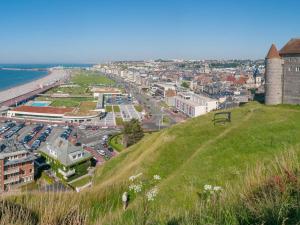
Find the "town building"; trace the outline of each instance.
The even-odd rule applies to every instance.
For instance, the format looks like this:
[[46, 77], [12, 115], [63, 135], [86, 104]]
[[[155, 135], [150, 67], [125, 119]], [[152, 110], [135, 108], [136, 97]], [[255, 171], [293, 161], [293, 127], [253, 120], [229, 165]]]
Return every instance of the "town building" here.
[[52, 170], [56, 173], [57, 176], [67, 180], [74, 176], [78, 177], [84, 175], [88, 173], [88, 169], [91, 164], [92, 155], [88, 151], [84, 150], [82, 146], [74, 144], [67, 140], [58, 136], [54, 138], [53, 137], [53, 141], [49, 142], [43, 147], [39, 150], [43, 158], [45, 158], [47, 163], [51, 166]]
[[266, 57], [265, 64], [266, 62], [266, 70], [265, 74], [266, 78], [265, 83], [265, 102], [267, 105], [286, 104], [300, 104], [300, 39], [291, 39], [279, 52], [273, 43]]
[[27, 119], [25, 120], [44, 121], [60, 122], [81, 123], [89, 121], [98, 116], [100, 114], [97, 112], [86, 112], [82, 113], [78, 110], [76, 108], [60, 107], [42, 106], [44, 107], [36, 106], [22, 105], [8, 111], [7, 113], [7, 117], [12, 118]]
[[155, 90], [155, 94], [164, 98], [166, 97], [167, 93], [169, 93], [173, 91], [173, 92], [176, 91], [176, 88], [174, 84], [170, 83], [156, 83], [154, 84]]
[[218, 109], [218, 101], [215, 99], [210, 98], [190, 92], [179, 92], [175, 98], [175, 108], [190, 117], [196, 117], [207, 113], [213, 110]]
[[34, 161], [36, 157], [25, 148], [24, 146], [13, 139], [10, 139], [1, 141], [0, 146], [0, 192], [7, 191], [15, 188], [27, 183], [34, 181]]

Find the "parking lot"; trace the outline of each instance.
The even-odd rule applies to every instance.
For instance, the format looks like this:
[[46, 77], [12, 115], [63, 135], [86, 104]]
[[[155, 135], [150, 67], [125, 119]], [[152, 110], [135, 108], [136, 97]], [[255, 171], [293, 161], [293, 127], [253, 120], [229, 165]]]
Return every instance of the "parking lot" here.
[[[36, 152], [47, 144], [47, 142], [51, 143], [59, 137], [67, 139], [76, 138], [77, 136], [77, 141], [83, 144], [85, 150], [91, 152], [94, 157], [98, 162], [98, 164], [101, 164], [108, 160], [117, 154], [113, 149], [109, 148], [107, 142], [110, 135], [120, 131], [119, 129], [105, 129], [92, 127], [85, 129], [80, 129], [77, 127], [53, 126], [38, 123], [34, 124], [26, 124], [19, 122], [11, 121], [6, 122], [0, 122], [0, 137], [2, 140], [9, 139], [14, 139], [19, 142], [24, 144], [27, 149], [32, 152]], [[5, 137], [10, 133], [14, 131], [16, 130], [11, 137]], [[22, 125], [19, 130], [19, 125]]]
[[66, 129], [66, 127], [58, 126], [53, 126], [45, 124], [38, 123], [34, 123], [26, 124], [24, 122], [9, 121], [5, 122], [0, 122], [0, 137], [2, 140], [9, 139], [13, 139], [18, 142], [23, 143], [26, 148], [32, 151], [38, 150], [41, 147], [47, 142], [51, 140], [54, 134], [62, 134]]
[[138, 112], [136, 110], [133, 105], [119, 105], [121, 113], [121, 115], [124, 121], [129, 121], [134, 118], [135, 119], [141, 120], [142, 118], [141, 114]]

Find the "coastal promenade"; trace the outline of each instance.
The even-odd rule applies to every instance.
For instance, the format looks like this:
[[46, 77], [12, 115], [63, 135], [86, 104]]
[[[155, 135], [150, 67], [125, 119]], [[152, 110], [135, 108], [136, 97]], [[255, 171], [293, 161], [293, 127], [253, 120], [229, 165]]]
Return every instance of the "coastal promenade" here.
[[63, 82], [69, 78], [69, 71], [61, 69], [54, 69], [49, 71], [51, 72], [46, 76], [40, 79], [27, 83], [23, 85], [17, 86], [0, 92], [0, 107], [5, 106], [11, 106], [19, 103], [46, 91], [49, 89], [61, 84]]

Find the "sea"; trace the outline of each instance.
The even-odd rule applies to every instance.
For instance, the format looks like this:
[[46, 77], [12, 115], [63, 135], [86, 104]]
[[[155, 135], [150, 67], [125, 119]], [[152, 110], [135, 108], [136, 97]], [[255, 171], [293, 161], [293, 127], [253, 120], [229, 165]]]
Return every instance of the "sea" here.
[[54, 67], [58, 67], [58, 66], [66, 68], [85, 68], [90, 67], [94, 64], [0, 64], [0, 91], [1, 91], [17, 86], [36, 80], [41, 78], [47, 75], [48, 74], [48, 70], [47, 69]]

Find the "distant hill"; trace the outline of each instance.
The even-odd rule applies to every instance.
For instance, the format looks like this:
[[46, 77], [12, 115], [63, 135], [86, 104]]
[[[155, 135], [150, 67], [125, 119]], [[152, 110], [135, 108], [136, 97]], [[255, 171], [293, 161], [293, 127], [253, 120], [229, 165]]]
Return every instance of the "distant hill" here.
[[[20, 195], [9, 198], [37, 214], [39, 219], [49, 222], [58, 221], [68, 223], [62, 218], [67, 215], [74, 220], [71, 224], [104, 224], [254, 224], [281, 224], [282, 218], [286, 220], [285, 224], [292, 224], [300, 218], [300, 210], [294, 200], [294, 194], [299, 195], [300, 191], [288, 192], [289, 198], [277, 199], [291, 187], [299, 185], [299, 173], [294, 173], [299, 166], [300, 122], [300, 106], [265, 106], [254, 102], [232, 110], [232, 123], [216, 124], [212, 122], [214, 112], [195, 118], [191, 119], [186, 122], [147, 136], [137, 144], [125, 150], [98, 170], [94, 179], [94, 187], [81, 193], [36, 194]], [[153, 202], [146, 203], [140, 194], [131, 197], [128, 208], [125, 213], [122, 209], [121, 197], [123, 192], [128, 190], [129, 177], [142, 172], [141, 179], [147, 183], [157, 173], [161, 178], [158, 185], [158, 194]], [[223, 190], [218, 194], [204, 192], [204, 185], [220, 186]], [[276, 177], [281, 186], [291, 182], [287, 188], [277, 193], [276, 183], [269, 186], [269, 181]], [[295, 207], [290, 206], [285, 212], [280, 211], [286, 203], [295, 203]], [[278, 212], [277, 222], [273, 223]], [[296, 182], [291, 181], [294, 175]], [[271, 201], [274, 196], [274, 202]]]

